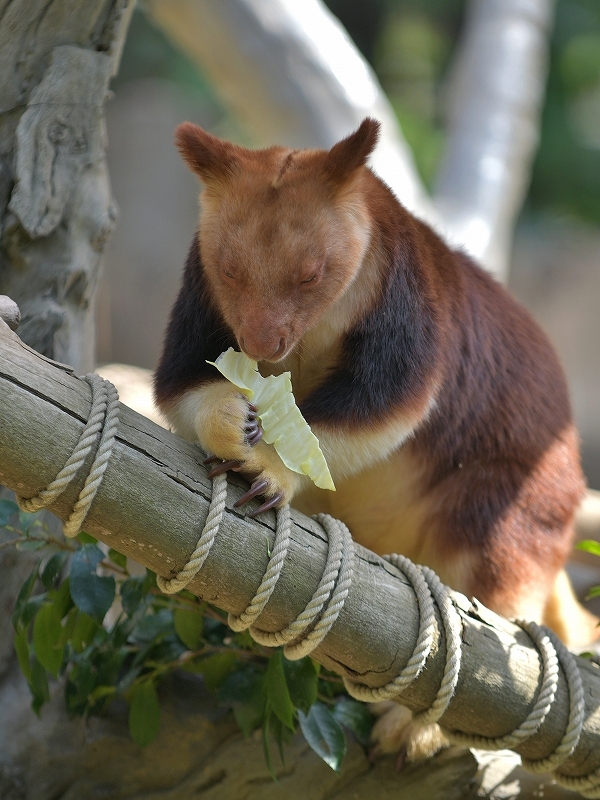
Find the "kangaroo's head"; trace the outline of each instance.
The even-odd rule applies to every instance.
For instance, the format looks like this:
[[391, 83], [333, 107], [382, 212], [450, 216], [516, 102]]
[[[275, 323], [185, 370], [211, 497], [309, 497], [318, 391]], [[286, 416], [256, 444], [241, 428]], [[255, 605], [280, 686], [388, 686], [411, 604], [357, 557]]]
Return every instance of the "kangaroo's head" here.
[[252, 359], [276, 362], [287, 356], [304, 336], [350, 288], [360, 270], [370, 240], [371, 220], [366, 204], [363, 184], [368, 173], [365, 163], [377, 140], [379, 123], [367, 118], [354, 133], [328, 150], [294, 150], [278, 147], [253, 151], [220, 139], [188, 122], [177, 128], [176, 142], [187, 164], [203, 183], [199, 237], [202, 261], [213, 299], [242, 349]]

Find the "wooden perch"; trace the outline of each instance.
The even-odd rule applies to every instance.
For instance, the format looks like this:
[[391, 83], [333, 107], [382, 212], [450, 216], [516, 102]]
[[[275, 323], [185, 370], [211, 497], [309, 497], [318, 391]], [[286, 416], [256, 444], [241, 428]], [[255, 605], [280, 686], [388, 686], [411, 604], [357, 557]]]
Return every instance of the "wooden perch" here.
[[[196, 448], [122, 405], [117, 441], [102, 484], [84, 528], [104, 542], [164, 576], [181, 567], [193, 550], [206, 515], [212, 488]], [[63, 367], [33, 352], [0, 320], [0, 482], [24, 496], [32, 496], [52, 480], [71, 454], [90, 410], [90, 386]], [[442, 721], [447, 728], [494, 737], [513, 731], [532, 709], [540, 682], [540, 659], [528, 636], [522, 630], [458, 593], [456, 599], [463, 626], [463, 660], [458, 688]], [[414, 592], [392, 566], [362, 547], [357, 547], [357, 564], [352, 587], [339, 619], [313, 656], [326, 667], [375, 687], [381, 686], [401, 670], [411, 654], [417, 637], [418, 613]], [[246, 607], [262, 577], [274, 538], [275, 515], [270, 512], [253, 521], [232, 505], [244, 490], [243, 481], [233, 474], [223, 523], [207, 562], [188, 588], [195, 594], [236, 615]], [[323, 532], [313, 520], [293, 511], [292, 541], [282, 576], [258, 624], [264, 631], [278, 630], [295, 618], [308, 602], [322, 574], [327, 550]], [[579, 658], [585, 694], [586, 722], [577, 750], [560, 769], [565, 775], [582, 776], [600, 768], [600, 669]], [[521, 755], [537, 760], [552, 752], [562, 737], [568, 716], [568, 699], [565, 679], [561, 676], [554, 706], [537, 734], [520, 747]], [[436, 640], [427, 666], [401, 701], [416, 712], [429, 707], [441, 683], [446, 643], [438, 625]], [[50, 507], [62, 520], [68, 516], [89, 469], [89, 462], [66, 492]]]

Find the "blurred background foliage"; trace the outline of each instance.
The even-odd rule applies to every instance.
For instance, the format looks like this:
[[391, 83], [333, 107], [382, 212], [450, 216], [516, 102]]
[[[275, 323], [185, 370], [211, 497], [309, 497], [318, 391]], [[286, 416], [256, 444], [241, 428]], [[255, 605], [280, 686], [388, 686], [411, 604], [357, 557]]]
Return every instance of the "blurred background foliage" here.
[[[539, 148], [533, 169], [532, 181], [524, 213], [540, 212], [572, 216], [588, 222], [600, 223], [600, 3], [596, 0], [558, 0], [550, 53], [550, 68]], [[329, 0], [327, 5], [340, 19], [375, 70], [399, 118], [405, 135], [414, 152], [419, 170], [428, 186], [434, 185], [436, 169], [444, 146], [444, 83], [450, 67], [455, 43], [460, 34], [465, 0]]]
[[131, 82], [147, 79], [154, 79], [176, 84], [192, 103], [202, 108], [207, 126], [212, 120], [214, 126], [225, 116], [225, 112], [210, 85], [194, 65], [172, 45], [161, 30], [152, 24], [143, 9], [143, 3], [138, 3], [133, 14], [123, 52], [118, 74], [111, 85], [116, 93], [122, 87]]
[[[325, 0], [328, 7], [340, 20], [375, 71], [393, 106], [425, 182], [430, 188], [434, 186], [436, 170], [444, 147], [444, 88], [451, 64], [455, 45], [460, 35], [466, 0]], [[558, 0], [551, 49], [550, 69], [539, 150], [534, 164], [531, 185], [524, 213], [542, 212], [569, 216], [600, 224], [600, 2], [596, 0]], [[187, 61], [147, 19], [142, 7], [135, 12], [115, 86], [144, 78], [157, 78], [175, 83], [203, 112], [204, 123], [226, 136], [235, 130], [238, 140], [245, 138], [198, 70]]]

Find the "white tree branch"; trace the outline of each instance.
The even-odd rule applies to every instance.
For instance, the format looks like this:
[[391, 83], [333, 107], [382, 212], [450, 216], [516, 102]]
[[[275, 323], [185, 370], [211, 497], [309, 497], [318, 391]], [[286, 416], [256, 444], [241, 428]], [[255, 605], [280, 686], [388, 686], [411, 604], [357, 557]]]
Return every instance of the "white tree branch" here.
[[507, 278], [514, 223], [527, 191], [531, 166], [538, 141], [539, 118], [547, 75], [548, 39], [553, 18], [554, 0], [471, 0], [463, 40], [458, 49], [447, 99], [448, 141], [445, 157], [439, 171], [434, 200], [448, 234], [453, 241], [464, 245], [470, 253], [501, 279]]

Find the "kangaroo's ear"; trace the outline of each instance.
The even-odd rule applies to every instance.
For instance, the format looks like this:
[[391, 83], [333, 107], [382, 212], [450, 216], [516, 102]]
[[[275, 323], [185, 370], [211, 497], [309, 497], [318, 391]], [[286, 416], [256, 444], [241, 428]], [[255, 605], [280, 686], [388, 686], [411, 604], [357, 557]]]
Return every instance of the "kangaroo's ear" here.
[[326, 154], [324, 167], [327, 178], [335, 184], [340, 184], [346, 181], [359, 167], [363, 166], [377, 143], [381, 123], [371, 118], [366, 118], [355, 132], [334, 145]]
[[233, 144], [210, 134], [195, 124], [185, 121], [176, 128], [175, 142], [183, 158], [191, 170], [201, 178], [205, 183], [219, 182], [235, 172], [240, 162], [240, 148]]

